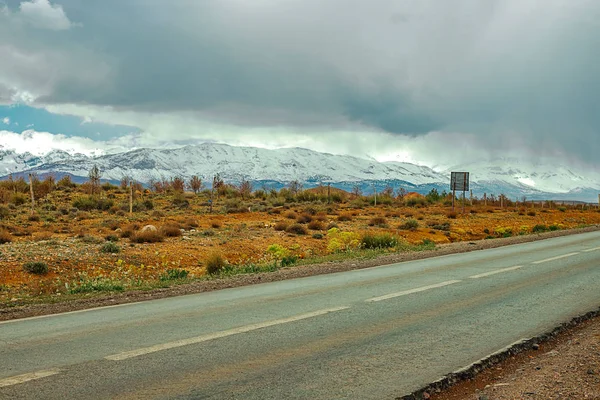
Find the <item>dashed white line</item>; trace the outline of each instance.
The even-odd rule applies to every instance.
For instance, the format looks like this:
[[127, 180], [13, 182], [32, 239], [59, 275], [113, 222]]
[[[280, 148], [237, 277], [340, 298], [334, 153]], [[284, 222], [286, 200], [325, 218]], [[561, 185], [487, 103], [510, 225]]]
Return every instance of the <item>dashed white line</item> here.
[[343, 305], [343, 307], [325, 309], [298, 315], [286, 318], [263, 322], [244, 326], [227, 330], [175, 341], [142, 348], [116, 354], [105, 357], [108, 360], [118, 361], [127, 359], [164, 350], [195, 344], [233, 335], [252, 331], [272, 326], [293, 322], [351, 308]]
[[440, 283], [421, 287], [404, 291], [389, 294], [377, 297], [371, 298], [364, 301], [369, 302], [376, 302], [402, 296], [420, 292], [425, 291], [431, 289], [438, 288], [454, 284], [461, 282], [460, 280], [451, 280]]
[[600, 247], [594, 247], [596, 248], [592, 248], [584, 250], [582, 251], [584, 252], [590, 252], [600, 250]]
[[579, 252], [574, 252], [572, 253], [564, 254], [562, 255], [546, 259], [535, 261], [531, 263], [533, 264], [539, 264], [543, 263], [557, 260], [575, 255], [579, 254]]
[[469, 276], [470, 279], [477, 279], [497, 274], [511, 271], [516, 270], [522, 268], [522, 266], [512, 266], [514, 267], [510, 267], [496, 270], [488, 272], [475, 275]]
[[50, 370], [45, 370], [28, 373], [11, 377], [0, 379], [0, 388], [23, 383], [30, 381], [58, 374], [62, 371], [59, 369], [48, 369]]

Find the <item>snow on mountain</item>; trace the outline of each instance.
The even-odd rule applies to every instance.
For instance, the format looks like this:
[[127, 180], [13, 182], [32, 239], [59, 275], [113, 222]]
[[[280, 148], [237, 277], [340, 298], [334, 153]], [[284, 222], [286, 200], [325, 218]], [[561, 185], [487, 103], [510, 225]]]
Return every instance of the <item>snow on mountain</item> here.
[[125, 175], [143, 183], [178, 176], [187, 179], [196, 174], [209, 183], [214, 175], [219, 174], [227, 182], [237, 183], [242, 180], [277, 182], [281, 184], [295, 180], [307, 184], [330, 183], [345, 187], [361, 184], [365, 189], [392, 184], [396, 189], [400, 184], [415, 191], [426, 192], [434, 188], [449, 191], [450, 171], [470, 171], [471, 188], [477, 196], [486, 193], [505, 194], [513, 198], [525, 195], [529, 198], [571, 198], [591, 201], [595, 199], [600, 188], [600, 174], [597, 170], [577, 169], [555, 164], [508, 158], [476, 161], [455, 166], [439, 173], [428, 167], [400, 162], [378, 162], [373, 159], [328, 154], [300, 148], [291, 148], [272, 150], [248, 147], [238, 147], [221, 144], [206, 143], [173, 149], [139, 149], [126, 152], [99, 156], [74, 155], [56, 150], [40, 157], [27, 153], [18, 154], [12, 151], [0, 148], [0, 176], [22, 172], [34, 171], [38, 173], [68, 174], [86, 179], [91, 168], [96, 165], [100, 168], [103, 179], [118, 181]]
[[584, 188], [600, 188], [600, 173], [596, 170], [580, 170], [548, 162], [533, 162], [525, 160], [512, 158], [501, 158], [493, 160], [483, 160], [455, 166], [446, 171], [469, 171], [471, 180], [481, 185], [493, 183], [510, 185], [521, 188], [525, 191], [529, 190], [550, 193], [567, 193], [580, 191]]
[[406, 163], [392, 162], [381, 163], [356, 157], [327, 154], [300, 148], [293, 148], [272, 150], [248, 147], [237, 147], [221, 144], [210, 143], [174, 149], [139, 149], [123, 153], [92, 157], [81, 156], [77, 158], [56, 152], [34, 168], [39, 173], [51, 172], [68, 173], [77, 176], [87, 176], [89, 170], [95, 163], [101, 169], [103, 179], [119, 180], [125, 175], [142, 182], [177, 176], [187, 179], [193, 175], [198, 175], [209, 181], [217, 172], [227, 181], [238, 182], [243, 179], [254, 180], [269, 180], [282, 182], [297, 181], [328, 182], [378, 180], [405, 180], [415, 184], [423, 184], [446, 181], [445, 175], [437, 173], [429, 168]]

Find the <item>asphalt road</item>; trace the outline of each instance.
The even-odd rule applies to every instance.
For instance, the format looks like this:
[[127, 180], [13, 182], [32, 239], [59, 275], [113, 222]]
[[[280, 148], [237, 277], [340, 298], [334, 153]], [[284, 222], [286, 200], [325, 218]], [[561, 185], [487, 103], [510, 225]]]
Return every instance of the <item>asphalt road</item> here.
[[0, 399], [342, 399], [386, 399], [404, 395], [521, 339], [535, 335], [600, 306], [600, 231], [492, 249], [372, 268], [205, 293], [20, 320], [0, 322]]

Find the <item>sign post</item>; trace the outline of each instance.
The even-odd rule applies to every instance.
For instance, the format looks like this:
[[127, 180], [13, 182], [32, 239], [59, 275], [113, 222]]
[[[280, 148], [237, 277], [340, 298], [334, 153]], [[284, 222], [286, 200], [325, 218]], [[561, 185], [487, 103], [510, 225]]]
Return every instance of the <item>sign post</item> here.
[[469, 191], [469, 172], [451, 172], [451, 189], [453, 193], [453, 197], [452, 201], [453, 209], [454, 211], [454, 207], [455, 195], [456, 191], [463, 191], [462, 200], [462, 211], [464, 215], [465, 209], [465, 201], [466, 203], [465, 195], [466, 191]]

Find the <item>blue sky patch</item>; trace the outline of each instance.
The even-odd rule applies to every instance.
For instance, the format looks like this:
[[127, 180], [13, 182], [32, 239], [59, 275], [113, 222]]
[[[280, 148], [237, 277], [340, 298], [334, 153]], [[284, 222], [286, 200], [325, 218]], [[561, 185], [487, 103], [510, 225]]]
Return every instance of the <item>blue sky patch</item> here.
[[94, 140], [100, 140], [105, 141], [128, 134], [141, 132], [137, 127], [122, 125], [113, 125], [95, 122], [85, 122], [82, 118], [69, 115], [53, 114], [44, 109], [32, 107], [24, 105], [13, 105], [11, 106], [0, 106], [0, 130], [7, 130], [15, 132], [20, 132], [31, 129], [41, 132], [47, 132], [55, 134], [63, 134], [68, 137], [85, 137]]

